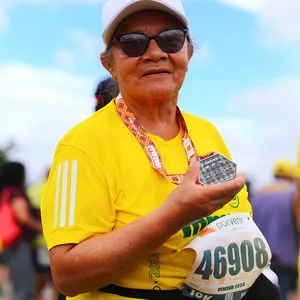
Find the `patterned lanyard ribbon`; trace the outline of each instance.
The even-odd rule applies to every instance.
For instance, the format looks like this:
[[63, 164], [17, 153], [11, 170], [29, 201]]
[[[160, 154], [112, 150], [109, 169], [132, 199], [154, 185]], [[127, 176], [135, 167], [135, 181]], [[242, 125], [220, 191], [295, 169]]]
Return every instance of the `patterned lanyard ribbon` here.
[[[169, 179], [172, 183], [177, 184], [181, 183], [183, 180], [183, 174], [172, 174], [174, 175], [167, 174], [167, 172], [163, 166], [161, 157], [155, 145], [151, 139], [145, 134], [141, 126], [137, 120], [134, 114], [131, 112], [123, 98], [117, 97], [115, 100], [116, 108], [117, 112], [124, 123], [130, 131], [136, 138], [145, 152], [148, 158], [153, 169], [154, 169], [160, 174]], [[189, 135], [186, 123], [178, 107], [177, 106], [176, 116], [180, 123], [183, 133], [182, 138], [182, 142], [189, 164], [193, 157], [197, 157], [196, 149]]]

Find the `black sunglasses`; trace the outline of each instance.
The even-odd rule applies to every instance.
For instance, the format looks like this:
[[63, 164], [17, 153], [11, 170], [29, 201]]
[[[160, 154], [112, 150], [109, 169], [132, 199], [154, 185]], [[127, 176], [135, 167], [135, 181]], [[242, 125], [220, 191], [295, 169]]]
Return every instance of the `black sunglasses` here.
[[184, 44], [186, 35], [189, 29], [170, 29], [162, 31], [154, 36], [148, 36], [144, 34], [140, 33], [129, 33], [123, 34], [115, 38], [118, 42], [122, 50], [127, 56], [132, 57], [138, 57], [143, 55], [147, 50], [150, 44], [150, 40], [154, 39], [161, 50], [167, 53], [173, 53], [177, 52], [181, 50]]

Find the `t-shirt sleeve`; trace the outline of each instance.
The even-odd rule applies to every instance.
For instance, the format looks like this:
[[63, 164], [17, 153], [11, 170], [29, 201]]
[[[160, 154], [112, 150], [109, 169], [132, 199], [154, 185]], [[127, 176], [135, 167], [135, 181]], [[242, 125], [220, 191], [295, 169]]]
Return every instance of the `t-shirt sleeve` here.
[[110, 198], [109, 189], [104, 172], [96, 161], [85, 152], [73, 146], [61, 145], [57, 149], [47, 183], [44, 188], [41, 202], [43, 232], [49, 249], [62, 244], [76, 244], [90, 237], [107, 233], [111, 231], [115, 223], [115, 211], [114, 206]]

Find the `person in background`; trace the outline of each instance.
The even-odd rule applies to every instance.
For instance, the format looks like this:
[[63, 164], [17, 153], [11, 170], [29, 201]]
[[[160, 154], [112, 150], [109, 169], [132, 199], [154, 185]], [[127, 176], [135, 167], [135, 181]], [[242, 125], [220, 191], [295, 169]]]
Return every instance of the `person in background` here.
[[[4, 286], [8, 277], [8, 268], [5, 260], [4, 251], [4, 247], [3, 242], [0, 235], [0, 298], [6, 296]], [[0, 168], [1, 170], [1, 166], [0, 164]], [[1, 206], [1, 202], [0, 200], [0, 204]], [[1, 223], [1, 219], [0, 221]]]
[[[34, 299], [35, 300], [41, 300], [46, 287], [51, 293], [51, 299], [55, 300], [59, 296], [54, 286], [51, 273], [50, 267], [49, 254], [47, 250], [46, 244], [42, 232], [36, 236], [33, 242], [32, 246], [33, 256], [33, 260], [37, 276], [36, 275], [37, 283], [36, 293]], [[31, 205], [35, 210], [37, 219], [41, 220], [40, 210], [40, 206], [42, 191], [47, 180], [49, 172], [48, 168], [43, 179], [30, 186], [27, 190], [28, 197], [30, 201]]]
[[4, 250], [0, 240], [0, 300], [1, 298], [1, 297], [5, 297], [5, 290], [4, 286], [8, 277], [8, 269], [3, 252]]
[[[73, 128], [62, 140], [57, 147], [50, 173], [42, 198], [42, 217], [45, 237], [50, 254], [51, 267], [57, 288], [69, 299], [76, 299], [84, 293], [89, 300], [89, 293], [96, 291], [102, 300], [135, 298], [146, 299], [190, 299], [182, 295], [182, 287], [193, 266], [195, 256], [193, 252], [185, 248], [201, 230], [200, 222], [206, 218], [217, 219], [224, 215], [243, 212], [250, 213], [252, 209], [247, 197], [244, 176], [240, 174], [228, 182], [206, 186], [200, 186], [198, 157], [214, 151], [230, 159], [230, 153], [216, 128], [206, 120], [183, 112], [177, 107], [178, 98], [194, 49], [189, 30], [189, 24], [180, 0], [131, 1], [125, 0], [108, 0], [103, 7], [103, 39], [107, 49], [101, 54], [102, 64], [119, 84], [120, 95], [95, 114]], [[231, 202], [236, 195], [239, 204]], [[266, 284], [256, 291], [261, 293]]]
[[247, 178], [245, 183], [247, 188], [248, 196], [248, 198], [251, 202], [253, 191], [251, 190], [253, 190], [252, 186], [252, 182], [248, 179]]
[[283, 299], [286, 300], [289, 292], [293, 283], [297, 277], [297, 263], [298, 241], [297, 231], [295, 219], [294, 200], [293, 202], [295, 190], [294, 182], [295, 174], [295, 168], [291, 161], [285, 160], [279, 160], [275, 163], [273, 172], [274, 178], [274, 182], [263, 187], [255, 193], [252, 199], [252, 203], [254, 219], [269, 243], [272, 253], [272, 260], [271, 267], [277, 275]]
[[[298, 235], [300, 234], [300, 139], [298, 143], [297, 159], [296, 176], [295, 181], [296, 185], [296, 189], [294, 201], [295, 205], [295, 212], [297, 225]], [[298, 254], [298, 291], [300, 295], [300, 275], [299, 277], [300, 271], [300, 251]]]
[[99, 82], [94, 95], [95, 95], [96, 101], [95, 111], [97, 111], [101, 108], [105, 106], [114, 98], [118, 96], [119, 92], [119, 87], [117, 81], [114, 80], [110, 77], [107, 78]]
[[36, 287], [35, 280], [35, 272], [32, 258], [31, 243], [36, 235], [36, 234], [41, 232], [41, 222], [34, 217], [34, 212], [30, 205], [30, 203], [25, 191], [25, 166], [19, 162], [7, 162], [2, 165], [0, 175], [0, 193], [4, 192], [4, 190], [9, 191], [9, 201], [12, 207], [16, 220], [21, 225], [22, 233], [20, 239], [12, 246], [6, 250], [5, 254], [9, 270], [9, 274], [13, 289], [13, 300], [28, 300], [33, 299]]

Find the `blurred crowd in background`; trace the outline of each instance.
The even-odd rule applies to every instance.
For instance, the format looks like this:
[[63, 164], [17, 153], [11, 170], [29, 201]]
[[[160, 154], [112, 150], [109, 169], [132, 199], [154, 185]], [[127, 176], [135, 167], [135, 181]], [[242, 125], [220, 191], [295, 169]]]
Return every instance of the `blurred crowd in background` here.
[[[57, 299], [58, 295], [53, 283], [51, 274], [49, 256], [45, 241], [43, 237], [40, 211], [41, 197], [43, 188], [49, 173], [49, 169], [45, 170], [44, 177], [30, 186], [26, 186], [26, 172], [25, 167], [21, 162], [13, 161], [9, 161], [9, 158], [2, 155], [0, 162], [0, 299], [27, 300]], [[119, 88], [117, 82], [110, 78], [106, 78], [100, 81], [95, 91], [95, 105], [94, 110], [97, 111], [103, 107], [119, 94]]]
[[[0, 299], [27, 300], [57, 299], [58, 295], [52, 280], [48, 252], [43, 236], [40, 214], [40, 202], [42, 191], [48, 175], [49, 170], [45, 170], [45, 176], [31, 186], [26, 186], [26, 172], [25, 167], [21, 162], [11, 161], [3, 156], [0, 162], [0, 210], [0, 233], [4, 231], [9, 227], [14, 231], [14, 238], [0, 237]], [[269, 169], [273, 176], [273, 182], [254, 190], [250, 180], [246, 183], [248, 188], [249, 198], [253, 207], [253, 215], [254, 219], [269, 243], [272, 251], [272, 262], [271, 267], [277, 275], [284, 300], [291, 300], [300, 299], [298, 291], [299, 289], [298, 266], [300, 262], [298, 237], [300, 228], [299, 222], [300, 176], [300, 154], [298, 152], [298, 162], [294, 162], [280, 158], [274, 162], [273, 170]], [[99, 83], [95, 92], [95, 111], [102, 108], [118, 95], [119, 91], [118, 84], [110, 78], [106, 78]], [[18, 228], [13, 228], [11, 218], [15, 218]], [[2, 207], [6, 206], [6, 213]], [[12, 210], [9, 215], [8, 208]], [[300, 152], [300, 142], [298, 151]]]

